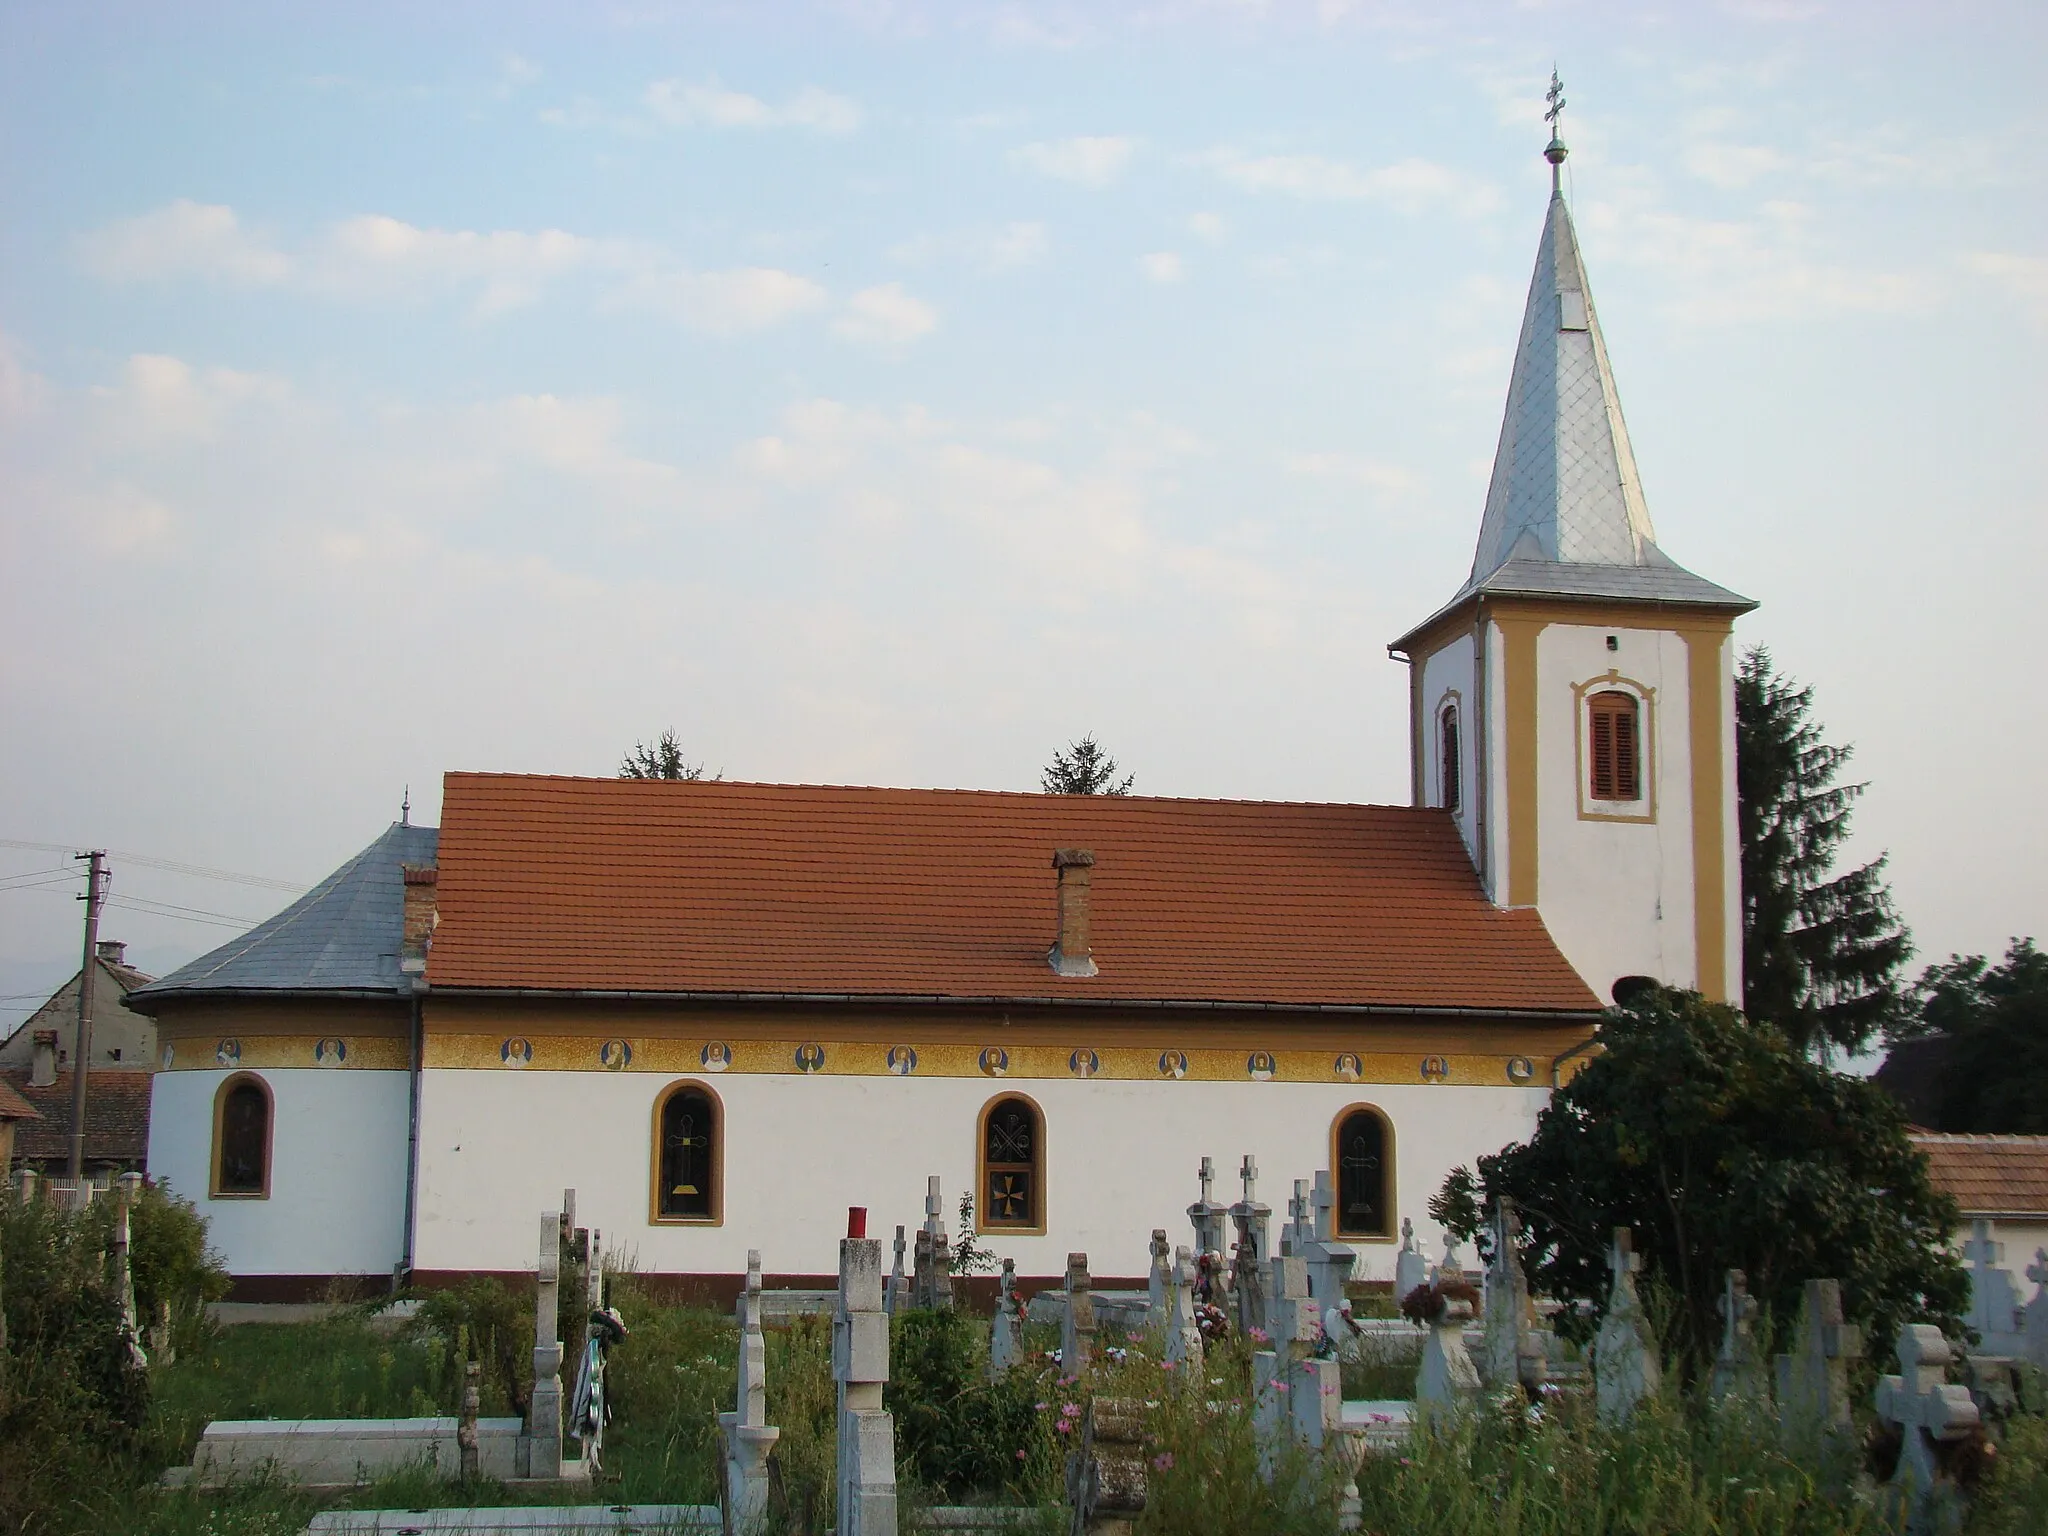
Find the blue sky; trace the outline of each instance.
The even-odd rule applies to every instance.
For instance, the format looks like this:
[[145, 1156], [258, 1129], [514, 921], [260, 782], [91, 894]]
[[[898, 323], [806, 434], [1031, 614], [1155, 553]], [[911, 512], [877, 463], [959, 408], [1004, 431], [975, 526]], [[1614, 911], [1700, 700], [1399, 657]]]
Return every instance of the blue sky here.
[[[1679, 561], [1764, 603], [1739, 631], [1816, 687], [1820, 714], [1868, 781], [1857, 851], [1886, 850], [1924, 960], [2046, 931], [2042, 572], [2048, 569], [2048, 199], [2042, 195], [2048, 20], [2035, 5], [920, 5], [834, 6], [0, 7], [0, 834], [311, 883], [392, 820], [405, 785], [429, 821], [447, 768], [607, 773], [630, 743], [672, 726], [711, 768], [754, 779], [1027, 788], [1055, 746], [1093, 729], [1153, 793], [1385, 801], [1406, 798], [1404, 677], [1384, 643], [1449, 597], [1468, 567], [1547, 186], [1541, 97], [1554, 61], [1567, 80], [1568, 188], [1660, 541]], [[185, 914], [116, 907], [105, 931], [167, 969], [286, 898], [116, 859], [116, 894]], [[75, 964], [76, 905], [61, 882], [0, 891], [0, 1028]], [[66, 860], [0, 845], [0, 884]]]

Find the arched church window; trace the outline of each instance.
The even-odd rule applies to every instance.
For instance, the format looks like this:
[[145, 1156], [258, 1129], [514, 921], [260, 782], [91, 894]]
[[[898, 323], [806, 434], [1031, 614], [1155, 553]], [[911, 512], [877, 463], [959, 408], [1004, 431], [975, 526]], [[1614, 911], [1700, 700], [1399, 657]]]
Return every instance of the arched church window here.
[[215, 1197], [244, 1198], [267, 1198], [269, 1193], [273, 1107], [270, 1090], [264, 1080], [251, 1074], [236, 1074], [224, 1080], [216, 1093], [211, 1192]]
[[1642, 798], [1640, 702], [1633, 694], [1613, 688], [1593, 694], [1588, 702], [1588, 731], [1590, 770], [1589, 794], [1596, 800], [1634, 801]]
[[1440, 769], [1441, 799], [1443, 807], [1455, 813], [1461, 809], [1461, 766], [1458, 711], [1456, 704], [1446, 704], [1440, 714]]
[[1392, 1239], [1395, 1223], [1393, 1140], [1390, 1122], [1376, 1107], [1356, 1104], [1342, 1111], [1333, 1125], [1331, 1159], [1337, 1187], [1336, 1230], [1340, 1237]]
[[988, 1103], [981, 1117], [978, 1153], [979, 1164], [977, 1225], [980, 1231], [1020, 1233], [1045, 1231], [1043, 1118], [1036, 1104], [1021, 1095], [1006, 1095]]
[[696, 1082], [680, 1082], [669, 1087], [656, 1103], [653, 1220], [658, 1223], [718, 1223], [721, 1219], [722, 1107], [709, 1088]]

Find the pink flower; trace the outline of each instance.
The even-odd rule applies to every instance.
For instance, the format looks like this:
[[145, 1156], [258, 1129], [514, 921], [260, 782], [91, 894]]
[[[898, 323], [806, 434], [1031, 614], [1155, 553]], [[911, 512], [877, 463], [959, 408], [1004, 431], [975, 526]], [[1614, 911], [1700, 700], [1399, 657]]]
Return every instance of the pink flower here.
[[1249, 1330], [1251, 1338], [1260, 1344], [1270, 1342], [1270, 1334], [1264, 1330], [1255, 1327]]
[[1155, 1469], [1162, 1471], [1171, 1469], [1174, 1464], [1173, 1454], [1169, 1451], [1158, 1454], [1151, 1460]]
[[1054, 1427], [1057, 1433], [1064, 1435], [1070, 1433], [1072, 1427], [1071, 1422], [1063, 1419], [1057, 1422]]
[[1049, 1406], [1047, 1402], [1041, 1401], [1035, 1404], [1035, 1410], [1041, 1412], [1046, 1411]]
[[1138, 1331], [1127, 1332], [1127, 1340], [1133, 1343], [1142, 1342], [1142, 1336]]
[[1025, 1449], [1020, 1448], [1015, 1453], [1016, 1457], [1019, 1461], [1023, 1461], [1027, 1459], [1027, 1453]]
[[1078, 1405], [1073, 1403], [1064, 1403], [1061, 1409], [1062, 1416], [1073, 1417], [1078, 1417], [1081, 1411]]

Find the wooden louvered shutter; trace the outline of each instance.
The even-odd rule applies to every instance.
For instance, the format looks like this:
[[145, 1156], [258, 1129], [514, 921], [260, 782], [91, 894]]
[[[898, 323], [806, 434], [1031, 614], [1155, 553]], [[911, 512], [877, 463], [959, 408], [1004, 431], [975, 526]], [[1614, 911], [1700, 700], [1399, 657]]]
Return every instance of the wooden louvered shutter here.
[[1593, 799], [1631, 801], [1641, 798], [1639, 739], [1639, 703], [1632, 695], [1609, 689], [1591, 697], [1589, 708], [1590, 793]]
[[1604, 697], [1593, 700], [1590, 722], [1591, 740], [1591, 794], [1596, 799], [1614, 798], [1613, 725], [1612, 715], [1603, 707]]
[[1461, 809], [1461, 760], [1457, 709], [1449, 705], [1441, 712], [1441, 768], [1442, 802], [1445, 808], [1455, 812]]

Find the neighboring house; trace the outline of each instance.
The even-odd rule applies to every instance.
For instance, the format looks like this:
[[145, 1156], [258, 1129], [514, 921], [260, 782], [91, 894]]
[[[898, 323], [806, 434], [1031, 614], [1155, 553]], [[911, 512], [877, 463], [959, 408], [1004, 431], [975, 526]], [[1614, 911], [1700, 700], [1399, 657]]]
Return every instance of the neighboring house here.
[[[152, 1073], [128, 1068], [96, 1071], [88, 1074], [84, 1171], [88, 1179], [102, 1180], [117, 1173], [145, 1170], [151, 1121]], [[22, 1100], [35, 1116], [15, 1124], [12, 1153], [14, 1168], [32, 1167], [47, 1176], [62, 1177], [68, 1173], [72, 1116], [73, 1081], [71, 1069], [51, 1073], [47, 1082], [37, 1082], [32, 1070], [0, 1072], [0, 1118], [4, 1118], [9, 1094]]]
[[33, 1106], [4, 1079], [0, 1079], [0, 1175], [8, 1174], [11, 1170], [18, 1128], [39, 1118]]
[[1259, 1199], [1284, 1223], [1293, 1182], [1330, 1170], [1335, 1234], [1358, 1247], [1360, 1279], [1391, 1279], [1404, 1217], [1433, 1251], [1427, 1204], [1450, 1169], [1531, 1134], [1554, 1086], [1582, 1062], [1616, 981], [1645, 976], [1725, 1001], [1741, 998], [1731, 626], [1753, 603], [1674, 564], [1655, 541], [1568, 209], [1554, 176], [1473, 563], [1452, 599], [1392, 647], [1408, 662], [1411, 803], [1401, 807], [448, 774], [440, 830], [397, 825], [282, 914], [129, 998], [162, 1033], [149, 1166], [198, 1198], [243, 1296], [318, 1294], [339, 1275], [531, 1272], [539, 1216], [575, 1187], [580, 1218], [646, 1272], [732, 1277], [758, 1247], [771, 1273], [829, 1284], [849, 1206], [870, 1208], [871, 1231], [922, 1220], [927, 1175], [943, 1181], [947, 1227], [966, 1192], [982, 1239], [1039, 1281], [1085, 1250], [1099, 1278], [1142, 1275], [1155, 1226], [1183, 1241], [1199, 1163], [1213, 1157], [1220, 1203], [1237, 1200], [1239, 1157], [1256, 1158]]
[[1988, 1221], [1992, 1239], [2004, 1246], [2000, 1266], [2011, 1274], [2017, 1294], [2023, 1299], [2033, 1296], [2035, 1287], [2025, 1276], [2037, 1252], [2048, 1248], [2048, 1136], [1947, 1134], [1915, 1132], [1911, 1140], [1928, 1158], [1930, 1178], [1936, 1189], [1953, 1197], [1961, 1208], [1963, 1221], [1955, 1240], [1959, 1249], [1969, 1240], [1976, 1220]]
[[[126, 995], [154, 979], [125, 963], [125, 943], [105, 940], [98, 942], [92, 1038], [93, 1066], [154, 1067], [156, 1058], [156, 1027], [151, 1017], [126, 1008]], [[81, 971], [76, 973], [0, 1045], [0, 1070], [31, 1068], [35, 1037], [41, 1031], [54, 1030], [57, 1036], [57, 1067], [68, 1067], [76, 1036]]]

